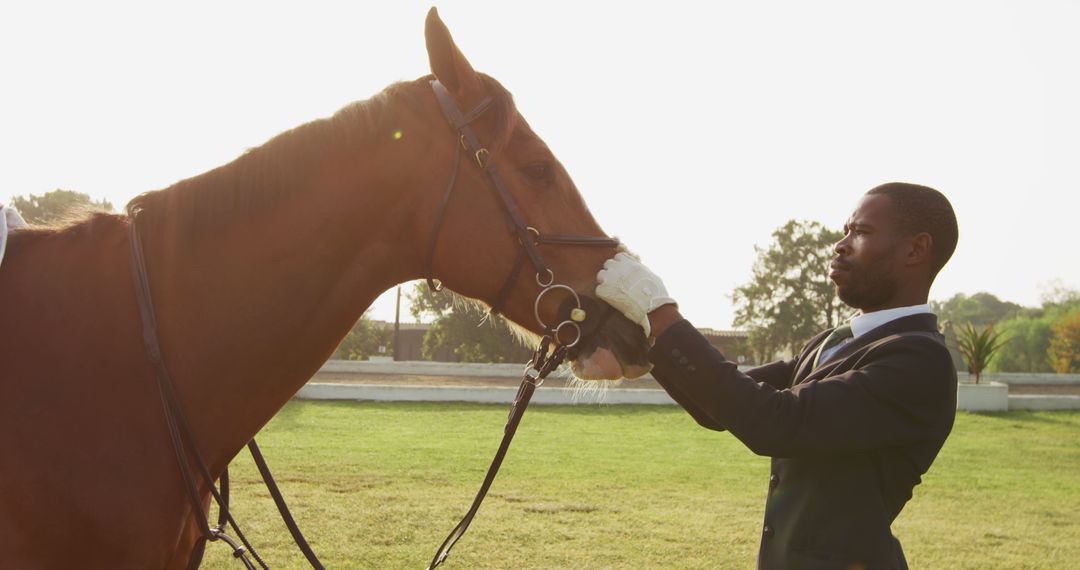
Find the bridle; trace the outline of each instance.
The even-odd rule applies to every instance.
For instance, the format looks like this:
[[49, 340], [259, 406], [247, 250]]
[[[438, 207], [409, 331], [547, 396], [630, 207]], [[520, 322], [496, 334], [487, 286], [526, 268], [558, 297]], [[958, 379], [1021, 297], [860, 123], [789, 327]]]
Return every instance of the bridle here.
[[[545, 262], [539, 250], [540, 245], [615, 247], [619, 245], [619, 239], [600, 236], [542, 234], [532, 226], [527, 225], [499, 170], [492, 162], [489, 150], [481, 144], [471, 125], [491, 106], [492, 99], [489, 95], [467, 113], [462, 114], [450, 92], [437, 80], [431, 80], [430, 84], [443, 113], [461, 143], [456, 147], [451, 176], [438, 207], [433, 230], [429, 239], [425, 263], [428, 285], [434, 292], [442, 289], [433, 276], [434, 253], [450, 199], [457, 182], [463, 150], [468, 152], [479, 168], [487, 174], [504, 213], [508, 230], [522, 247], [507, 278], [491, 306], [490, 311], [495, 314], [501, 312], [526, 262], [530, 262], [535, 272], [535, 281], [540, 288], [534, 312], [538, 322], [546, 331], [550, 327], [539, 317], [539, 300], [551, 290], [564, 290], [578, 297], [569, 286], [556, 284], [554, 272]], [[571, 312], [570, 319], [562, 321], [553, 328], [557, 337], [564, 327], [573, 327], [577, 333], [574, 342], [566, 343], [573, 347], [581, 337], [580, 323], [588, 316], [580, 312]], [[574, 308], [582, 309], [579, 300]]]
[[[492, 100], [489, 95], [467, 113], [462, 113], [448, 90], [437, 80], [432, 80], [431, 85], [445, 117], [458, 136], [461, 145], [455, 145], [455, 156], [451, 176], [437, 212], [434, 229], [429, 240], [426, 263], [428, 285], [435, 292], [442, 288], [434, 282], [432, 267], [435, 249], [449, 200], [457, 182], [462, 151], [468, 151], [479, 168], [487, 173], [505, 214], [507, 227], [522, 247], [510, 273], [491, 307], [492, 314], [501, 311], [526, 262], [531, 262], [535, 272], [535, 280], [540, 289], [534, 302], [534, 316], [544, 331], [537, 349], [527, 366], [504, 429], [504, 436], [479, 490], [469, 510], [440, 546], [428, 567], [432, 570], [444, 562], [455, 544], [463, 536], [477, 512], [500, 467], [532, 394], [548, 375], [561, 364], [569, 350], [582, 340], [582, 325], [587, 319], [602, 320], [610, 313], [610, 309], [590, 316], [583, 308], [582, 299], [572, 287], [555, 282], [555, 273], [545, 263], [537, 246], [545, 244], [572, 246], [615, 247], [619, 245], [617, 238], [575, 235], [545, 235], [525, 223], [520, 211], [497, 168], [492, 162], [490, 153], [480, 142], [471, 126], [490, 106]], [[567, 317], [554, 325], [547, 324], [540, 315], [540, 304], [545, 295], [557, 291], [564, 291], [570, 294], [571, 304], [564, 303], [559, 311]], [[572, 342], [563, 342], [561, 335], [565, 327], [576, 332]]]
[[[426, 265], [429, 286], [436, 291], [441, 289], [433, 277], [432, 261], [447, 207], [458, 177], [462, 151], [468, 151], [480, 169], [487, 172], [505, 213], [507, 226], [522, 248], [491, 310], [496, 313], [502, 309], [526, 262], [531, 262], [540, 291], [534, 302], [534, 314], [544, 333], [525, 371], [505, 428], [503, 439], [472, 506], [439, 548], [429, 567], [433, 569], [442, 563], [469, 526], [495, 477], [533, 392], [562, 362], [568, 351], [582, 340], [582, 323], [589, 319], [594, 330], [610, 313], [610, 308], [597, 304], [601, 311], [590, 308], [591, 316], [583, 308], [583, 298], [569, 286], [555, 282], [555, 273], [545, 263], [538, 249], [543, 244], [575, 246], [616, 247], [620, 242], [615, 238], [573, 235], [544, 235], [526, 224], [502, 177], [491, 160], [490, 152], [480, 144], [470, 124], [482, 115], [493, 100], [488, 96], [468, 113], [462, 115], [451, 95], [441, 83], [433, 79], [431, 86], [445, 116], [459, 137], [450, 181], [439, 205], [434, 228], [429, 241]], [[221, 474], [219, 488], [201, 455], [178, 399], [161, 351], [150, 284], [137, 225], [139, 208], [130, 213], [129, 234], [133, 278], [142, 327], [142, 336], [149, 362], [153, 365], [167, 426], [190, 506], [195, 515], [200, 534], [188, 569], [198, 568], [206, 542], [223, 541], [233, 549], [233, 555], [250, 570], [255, 568], [248, 555], [264, 570], [269, 568], [248, 541], [229, 511], [228, 469]], [[285, 524], [312, 567], [319, 570], [323, 567], [295, 523], [254, 439], [248, 447]], [[553, 326], [544, 322], [540, 315], [540, 304], [545, 295], [562, 290], [570, 295], [558, 312], [567, 317]], [[198, 491], [200, 477], [219, 509], [217, 525], [211, 526]], [[576, 333], [571, 342], [565, 342], [559, 337], [565, 328]], [[225, 534], [226, 527], [232, 527], [240, 542]], [[189, 458], [193, 460], [198, 470], [194, 473]]]

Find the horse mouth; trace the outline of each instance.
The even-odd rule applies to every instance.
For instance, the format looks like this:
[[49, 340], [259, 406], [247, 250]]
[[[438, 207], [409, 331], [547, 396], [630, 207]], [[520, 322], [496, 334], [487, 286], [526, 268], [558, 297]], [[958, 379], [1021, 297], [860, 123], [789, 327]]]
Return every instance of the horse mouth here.
[[598, 347], [588, 355], [574, 359], [571, 363], [571, 370], [575, 377], [582, 380], [609, 381], [623, 379], [633, 379], [647, 374], [651, 369], [651, 365], [636, 363], [623, 363], [618, 359], [613, 351], [603, 347]]
[[[647, 374], [653, 368], [647, 357], [650, 345], [640, 326], [630, 321], [623, 315], [606, 304], [589, 295], [580, 295], [580, 305], [590, 317], [582, 325], [580, 341], [568, 354], [571, 371], [580, 380], [606, 380], [633, 379]], [[559, 311], [570, 318], [572, 305], [565, 303]]]

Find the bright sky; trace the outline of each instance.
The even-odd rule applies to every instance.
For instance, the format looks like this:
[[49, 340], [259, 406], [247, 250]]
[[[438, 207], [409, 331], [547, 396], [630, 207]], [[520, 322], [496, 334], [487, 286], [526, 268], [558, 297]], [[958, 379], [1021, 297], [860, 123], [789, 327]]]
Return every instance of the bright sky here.
[[[630, 244], [663, 278], [684, 312], [697, 326], [731, 327], [730, 292], [749, 279], [756, 244], [766, 245], [773, 230], [793, 217], [840, 227], [862, 193], [881, 182], [903, 180], [935, 186], [951, 198], [962, 229], [959, 248], [931, 293], [935, 299], [985, 290], [1011, 301], [1034, 306], [1049, 283], [1080, 289], [1080, 65], [1080, 3], [1067, 1], [788, 2], [440, 2], [440, 13], [474, 67], [499, 79], [514, 93], [522, 112], [568, 168], [603, 228]], [[0, 201], [63, 187], [110, 200], [119, 209], [133, 196], [203, 172], [297, 124], [329, 114], [350, 101], [367, 98], [392, 82], [428, 73], [422, 25], [429, 3], [397, 0], [378, 2], [5, 3], [0, 10]], [[392, 290], [374, 306], [374, 317], [393, 320]]]

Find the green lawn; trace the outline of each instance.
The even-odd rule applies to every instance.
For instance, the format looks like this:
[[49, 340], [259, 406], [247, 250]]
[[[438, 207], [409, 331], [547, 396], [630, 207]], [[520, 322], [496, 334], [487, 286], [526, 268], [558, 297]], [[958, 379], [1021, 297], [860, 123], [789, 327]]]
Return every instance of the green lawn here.
[[[661, 406], [536, 406], [528, 411], [497, 481], [471, 528], [452, 553], [445, 568], [753, 568], [769, 467], [768, 459], [754, 456], [729, 435], [700, 429], [680, 408]], [[258, 439], [304, 531], [328, 568], [422, 568], [471, 502], [501, 436], [507, 410], [501, 406], [472, 404], [294, 402], [281, 411]], [[1080, 412], [1013, 413], [989, 415], [959, 414], [952, 436], [894, 527], [913, 568], [1080, 568]], [[234, 512], [272, 568], [304, 568], [306, 563], [295, 549], [246, 453], [233, 464]], [[203, 568], [238, 568], [223, 545], [211, 544]]]

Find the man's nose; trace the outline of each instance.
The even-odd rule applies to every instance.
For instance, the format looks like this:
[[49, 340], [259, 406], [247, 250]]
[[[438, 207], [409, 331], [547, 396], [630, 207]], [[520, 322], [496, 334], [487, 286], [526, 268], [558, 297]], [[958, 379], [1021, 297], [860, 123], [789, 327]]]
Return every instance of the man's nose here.
[[846, 236], [834, 244], [833, 249], [834, 252], [839, 255], [844, 255], [850, 252], [849, 236]]

